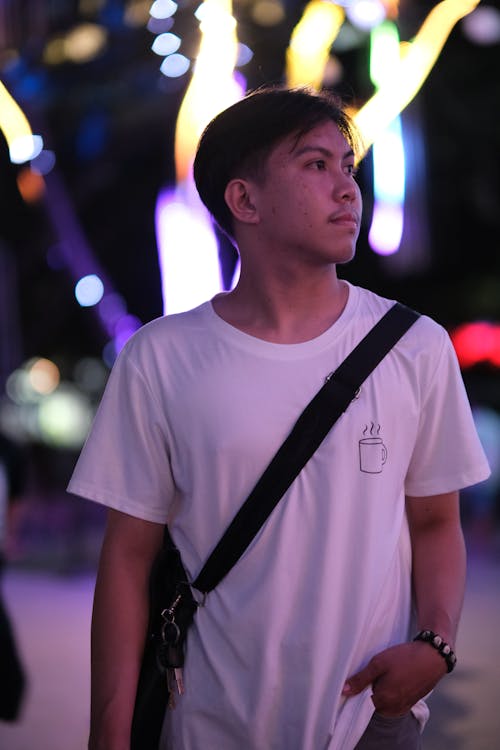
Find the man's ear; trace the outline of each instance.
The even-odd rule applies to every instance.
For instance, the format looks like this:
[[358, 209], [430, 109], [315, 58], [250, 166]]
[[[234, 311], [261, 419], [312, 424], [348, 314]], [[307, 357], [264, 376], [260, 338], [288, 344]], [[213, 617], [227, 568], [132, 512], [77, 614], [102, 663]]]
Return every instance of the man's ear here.
[[252, 197], [252, 185], [249, 181], [239, 178], [234, 178], [227, 184], [224, 195], [227, 204], [234, 218], [242, 223], [251, 224], [256, 224], [259, 220], [259, 216]]

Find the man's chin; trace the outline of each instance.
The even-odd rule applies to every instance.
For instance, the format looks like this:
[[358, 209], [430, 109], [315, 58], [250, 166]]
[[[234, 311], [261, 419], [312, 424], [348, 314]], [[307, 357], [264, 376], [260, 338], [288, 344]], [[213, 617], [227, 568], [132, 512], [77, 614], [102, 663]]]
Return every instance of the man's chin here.
[[353, 260], [355, 256], [356, 252], [356, 248], [350, 248], [350, 249], [343, 254], [344, 255], [339, 254], [339, 259], [335, 262], [339, 265], [343, 265], [347, 264]]

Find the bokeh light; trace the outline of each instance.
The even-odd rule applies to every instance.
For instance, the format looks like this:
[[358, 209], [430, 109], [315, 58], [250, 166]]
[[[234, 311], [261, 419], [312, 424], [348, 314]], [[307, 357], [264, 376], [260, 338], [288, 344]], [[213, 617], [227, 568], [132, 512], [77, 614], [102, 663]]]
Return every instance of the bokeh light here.
[[66, 383], [61, 385], [58, 389], [41, 401], [38, 410], [38, 425], [41, 439], [46, 443], [55, 447], [77, 449], [81, 447], [88, 433], [93, 417], [93, 409], [88, 397], [71, 384]]
[[109, 371], [104, 365], [102, 361], [94, 357], [84, 357], [77, 362], [74, 369], [74, 378], [75, 382], [81, 390], [91, 395], [99, 395], [103, 390], [106, 383]]
[[189, 70], [191, 63], [189, 59], [182, 54], [174, 53], [165, 58], [160, 67], [161, 72], [167, 77], [176, 78], [182, 76]]
[[386, 8], [381, 0], [353, 0], [353, 2], [346, 4], [346, 14], [351, 23], [364, 31], [368, 31], [372, 29], [382, 22], [386, 16]]
[[28, 364], [28, 374], [30, 383], [34, 391], [41, 395], [47, 395], [53, 392], [58, 386], [60, 382], [60, 374], [59, 369], [55, 363], [45, 358], [38, 358]]
[[172, 0], [155, 0], [152, 5], [150, 9], [150, 15], [154, 18], [158, 19], [162, 19], [167, 18], [173, 15], [177, 11], [178, 5]]
[[31, 160], [31, 167], [32, 171], [37, 173], [40, 175], [47, 175], [54, 168], [56, 161], [55, 153], [51, 150], [43, 149], [38, 155]]
[[79, 304], [83, 307], [90, 307], [99, 303], [103, 297], [104, 291], [104, 286], [102, 280], [95, 274], [90, 274], [81, 278], [77, 283], [75, 287], [75, 296]]
[[25, 166], [19, 172], [17, 176], [17, 183], [20, 194], [26, 203], [35, 203], [41, 199], [45, 192], [45, 183], [43, 178], [40, 174], [29, 167]]
[[462, 22], [462, 27], [465, 34], [471, 41], [479, 45], [491, 45], [499, 43], [500, 39], [500, 10], [496, 7], [485, 5], [480, 5], [475, 11], [464, 18]]
[[270, 27], [280, 24], [285, 18], [286, 13], [284, 7], [280, 0], [256, 0], [252, 7], [251, 15], [254, 22], [263, 27]]
[[182, 40], [175, 34], [167, 32], [161, 34], [156, 37], [152, 45], [152, 51], [161, 56], [171, 55], [176, 52], [179, 48]]
[[103, 52], [108, 40], [108, 33], [106, 28], [97, 24], [86, 23], [78, 26], [69, 32], [64, 39], [64, 52], [67, 60], [76, 63], [84, 63], [90, 61]]

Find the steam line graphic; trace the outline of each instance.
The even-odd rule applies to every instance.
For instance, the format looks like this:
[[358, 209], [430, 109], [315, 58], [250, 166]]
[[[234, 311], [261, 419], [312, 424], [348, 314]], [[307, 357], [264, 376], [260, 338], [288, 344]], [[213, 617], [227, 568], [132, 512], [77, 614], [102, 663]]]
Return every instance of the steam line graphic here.
[[380, 431], [380, 426], [379, 424], [375, 425], [375, 423], [371, 421], [371, 425], [370, 429], [368, 429], [368, 425], [366, 425], [363, 431], [363, 435], [365, 438], [368, 434], [372, 437], [375, 437], [379, 435]]

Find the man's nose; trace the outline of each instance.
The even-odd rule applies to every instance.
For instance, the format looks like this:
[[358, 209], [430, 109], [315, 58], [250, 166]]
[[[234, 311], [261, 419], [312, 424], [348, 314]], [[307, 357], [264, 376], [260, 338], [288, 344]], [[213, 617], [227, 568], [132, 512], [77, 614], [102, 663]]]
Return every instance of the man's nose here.
[[343, 202], [348, 202], [350, 203], [355, 201], [358, 193], [358, 189], [356, 184], [354, 182], [352, 177], [346, 177], [344, 174], [342, 181], [336, 186], [335, 193], [336, 197]]

